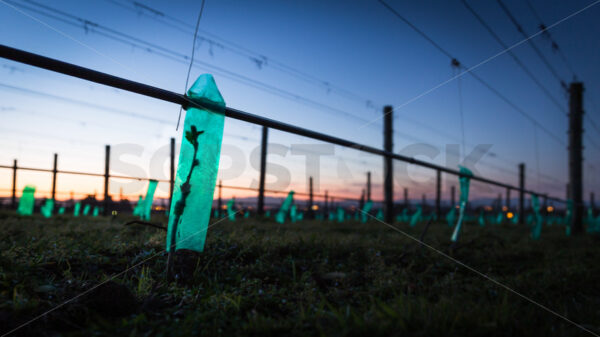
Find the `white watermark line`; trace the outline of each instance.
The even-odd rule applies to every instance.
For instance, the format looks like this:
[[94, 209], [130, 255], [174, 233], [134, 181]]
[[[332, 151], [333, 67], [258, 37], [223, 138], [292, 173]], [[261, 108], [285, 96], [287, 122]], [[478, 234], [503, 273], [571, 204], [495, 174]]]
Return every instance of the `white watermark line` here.
[[399, 105], [394, 107], [388, 112], [360, 126], [359, 129], [363, 128], [381, 119], [386, 115], [403, 107], [423, 97], [452, 81], [468, 73], [502, 55], [535, 37], [573, 17], [594, 6], [600, 2], [600, 0], [598, 0], [569, 15], [540, 31], [528, 37], [493, 55], [486, 59], [443, 82], [429, 89]]

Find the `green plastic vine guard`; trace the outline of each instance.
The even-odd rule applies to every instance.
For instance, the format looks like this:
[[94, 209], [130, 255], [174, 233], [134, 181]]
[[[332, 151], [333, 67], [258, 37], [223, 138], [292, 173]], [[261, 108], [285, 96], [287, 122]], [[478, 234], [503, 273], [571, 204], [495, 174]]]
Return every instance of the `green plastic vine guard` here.
[[244, 217], [245, 219], [249, 218], [250, 213], [248, 212], [250, 211], [245, 211], [244, 213]]
[[227, 204], [227, 209], [228, 219], [231, 221], [235, 221], [236, 217], [235, 206], [235, 198], [233, 198], [229, 200]]
[[99, 207], [97, 206], [96, 205], [93, 209], [92, 215], [93, 217], [97, 217], [99, 214]]
[[408, 208], [404, 208], [401, 215], [401, 222], [404, 223], [409, 223], [410, 219], [409, 213], [409, 209]]
[[177, 249], [187, 249], [199, 252], [203, 252], [210, 217], [219, 164], [225, 117], [224, 114], [225, 102], [218, 89], [212, 75], [204, 74], [199, 76], [187, 93], [187, 97], [196, 104], [188, 106], [184, 122], [182, 138], [170, 212], [166, 244], [166, 248], [169, 252], [173, 246]]
[[76, 204], [75, 202], [74, 209], [74, 214], [73, 212], [74, 217], [78, 217], [80, 215], [81, 209], [81, 204], [82, 203], [78, 202]]
[[414, 227], [417, 223], [421, 221], [422, 217], [422, 207], [418, 205], [417, 209], [413, 215], [411, 217], [409, 226]]
[[91, 206], [88, 204], [87, 203], [84, 207], [83, 212], [83, 216], [87, 216], [89, 213]]
[[484, 227], [486, 224], [486, 222], [484, 214], [484, 210], [482, 209], [478, 217], [478, 224], [482, 227]]
[[265, 212], [265, 217], [270, 218], [271, 215], [271, 211], [269, 210]]
[[41, 208], [40, 210], [43, 216], [47, 218], [50, 218], [52, 215], [54, 207], [54, 200], [50, 198], [45, 199], [45, 203]]
[[566, 236], [570, 236], [571, 234], [571, 219], [572, 217], [574, 204], [573, 200], [569, 199], [568, 201], [567, 199], [567, 209], [564, 221], [566, 226], [565, 231]]
[[495, 223], [499, 225], [500, 223], [501, 225], [504, 217], [502, 212], [499, 212], [496, 217], [495, 222]]
[[363, 207], [361, 214], [361, 222], [365, 224], [368, 219], [368, 213], [371, 211], [373, 204], [372, 200], [368, 200]]
[[32, 215], [33, 213], [35, 202], [35, 190], [36, 190], [35, 186], [29, 185], [24, 187], [20, 200], [19, 198], [19, 203], [17, 213], [21, 215]]
[[535, 240], [539, 239], [540, 237], [543, 224], [543, 220], [542, 216], [540, 212], [540, 206], [539, 201], [537, 195], [533, 194], [531, 196], [531, 202], [534, 213], [535, 219], [535, 223], [532, 227], [531, 238]]
[[140, 212], [140, 217], [142, 220], [149, 221], [151, 217], [151, 210], [155, 192], [157, 187], [158, 181], [156, 180], [149, 180], [148, 188], [144, 200], [143, 200]]
[[133, 211], [133, 215], [136, 216], [141, 216], [143, 207], [144, 207], [144, 204], [142, 195], [140, 195], [138, 199], [138, 201]]
[[294, 223], [298, 220], [297, 217], [297, 205], [293, 203], [290, 209], [290, 218], [292, 223]]
[[461, 192], [459, 201], [460, 205], [459, 214], [458, 220], [452, 235], [451, 240], [453, 242], [457, 242], [462, 225], [465, 210], [468, 200], [470, 181], [470, 179], [473, 175], [471, 171], [465, 167], [459, 166], [460, 173], [465, 175], [459, 177], [460, 191]]
[[58, 214], [61, 215], [63, 215], [65, 212], [65, 207], [60, 207], [58, 210]]
[[293, 202], [294, 191], [290, 191], [287, 196], [278, 212], [277, 211], [276, 217], [276, 221], [281, 224], [283, 224], [289, 212], [291, 206]]
[[376, 219], [380, 221], [383, 221], [384, 219], [383, 210], [381, 209], [379, 209], [376, 215]]
[[586, 219], [586, 228], [587, 232], [592, 233], [594, 233], [598, 231], [598, 223], [595, 217], [594, 216], [594, 212], [592, 207], [588, 207]]
[[341, 223], [342, 222], [345, 220], [345, 210], [343, 208], [339, 207], [337, 209], [337, 222]]

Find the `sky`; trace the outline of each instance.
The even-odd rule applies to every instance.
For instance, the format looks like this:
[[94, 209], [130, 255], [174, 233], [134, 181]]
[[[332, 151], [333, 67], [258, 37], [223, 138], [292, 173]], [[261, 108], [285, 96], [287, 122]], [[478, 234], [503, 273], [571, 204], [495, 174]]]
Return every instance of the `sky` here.
[[[471, 166], [479, 175], [517, 186], [519, 162], [526, 163], [526, 188], [564, 198], [568, 173], [567, 159], [568, 94], [527, 41], [510, 49], [548, 92], [550, 99], [504, 50], [459, 0], [391, 1], [387, 3], [466, 67], [479, 66], [472, 71], [514, 104], [509, 105], [469, 74], [457, 77], [449, 58], [377, 1], [206, 1], [199, 27], [188, 88], [201, 73], [213, 74], [227, 106], [379, 148], [383, 147], [383, 105], [394, 106], [394, 151], [455, 169], [469, 153], [482, 157]], [[111, 144], [111, 174], [168, 179], [169, 138], [181, 139], [181, 129], [176, 130], [179, 106], [2, 59], [0, 63], [0, 165], [12, 166], [14, 158], [23, 167], [52, 168], [53, 153], [58, 153], [59, 169], [103, 173], [105, 146]], [[201, 1], [100, 0], [40, 2], [17, 0], [0, 0], [0, 40], [3, 44], [183, 94]], [[529, 0], [535, 14], [525, 1], [503, 0], [528, 36], [538, 32], [539, 16], [549, 31], [567, 61], [552, 49], [548, 36], [540, 35], [530, 39], [568, 86], [575, 73], [584, 84], [584, 160], [584, 197], [598, 190], [600, 100], [595, 97], [600, 90], [600, 43], [600, 4], [577, 12], [594, 2], [589, 0], [561, 1]], [[367, 170], [373, 173], [373, 199], [382, 200], [382, 158], [270, 129], [267, 189], [307, 191], [308, 171], [315, 176], [317, 193], [358, 198], [365, 185]], [[261, 127], [227, 118], [219, 174], [222, 185], [251, 187], [259, 177], [256, 162], [261, 134]], [[395, 198], [401, 199], [407, 187], [411, 198], [435, 197], [434, 171], [395, 161]], [[524, 39], [496, 1], [467, 1], [508, 47]], [[59, 174], [58, 199], [102, 192], [102, 178]], [[147, 182], [112, 179], [109, 193], [134, 199], [146, 190]], [[46, 196], [51, 187], [50, 174], [19, 171], [17, 189], [29, 184], [37, 185], [38, 196]], [[474, 182], [473, 197], [494, 198], [504, 190]], [[11, 170], [0, 168], [0, 195], [9, 195], [12, 182]], [[318, 172], [311, 171], [302, 149], [321, 153]], [[450, 186], [458, 184], [456, 176], [443, 175], [443, 196], [448, 199]], [[224, 197], [254, 195], [253, 191], [225, 190]], [[157, 196], [168, 196], [168, 184], [159, 183]], [[515, 106], [542, 126], [536, 128]]]

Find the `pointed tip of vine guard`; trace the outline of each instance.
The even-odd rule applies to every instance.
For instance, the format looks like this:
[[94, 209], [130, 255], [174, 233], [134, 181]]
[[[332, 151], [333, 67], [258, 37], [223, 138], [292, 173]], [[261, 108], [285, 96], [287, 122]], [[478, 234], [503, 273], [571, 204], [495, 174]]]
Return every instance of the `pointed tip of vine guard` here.
[[177, 122], [176, 131], [178, 131], [182, 112], [183, 109], [187, 109], [189, 107], [203, 108], [215, 112], [224, 113], [225, 107], [225, 102], [217, 86], [213, 76], [210, 74], [201, 74], [196, 80], [192, 86], [188, 90], [185, 96], [189, 103], [184, 106], [181, 106], [180, 109]]

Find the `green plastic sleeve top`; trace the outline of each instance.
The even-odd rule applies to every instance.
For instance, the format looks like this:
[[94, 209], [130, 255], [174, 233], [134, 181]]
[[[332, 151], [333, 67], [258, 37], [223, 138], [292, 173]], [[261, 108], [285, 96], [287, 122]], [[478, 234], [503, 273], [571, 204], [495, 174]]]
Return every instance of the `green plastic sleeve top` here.
[[283, 224], [293, 201], [293, 199], [294, 191], [290, 191], [287, 196], [277, 214], [276, 215], [276, 221], [279, 223]]
[[78, 202], [74, 205], [74, 211], [73, 215], [76, 217], [78, 217], [80, 214], [81, 208], [81, 204], [82, 203]]
[[149, 183], [145, 198], [144, 199], [142, 205], [141, 213], [140, 216], [142, 220], [146, 220], [146, 221], [150, 220], [151, 216], [151, 212], [153, 200], [156, 189], [158, 182], [159, 181], [153, 180], [149, 180]]
[[44, 206], [41, 207], [41, 212], [44, 217], [48, 218], [52, 216], [54, 207], [54, 200], [49, 198], [47, 199], [46, 200]]
[[196, 104], [202, 106], [191, 105], [187, 110], [184, 122], [183, 133], [173, 193], [173, 198], [170, 210], [166, 247], [168, 252], [174, 244], [175, 249], [187, 249], [201, 252], [204, 247], [218, 171], [225, 118], [224, 114], [225, 102], [218, 89], [212, 75], [203, 73], [195, 82], [187, 92], [188, 98]]
[[478, 219], [478, 222], [480, 226], [484, 227], [486, 225], [485, 214], [484, 216], [484, 212], [483, 208], [480, 212]]
[[83, 215], [86, 216], [89, 214], [90, 209], [90, 205], [88, 203], [86, 206], [85, 204], [83, 211]]
[[230, 221], [235, 221], [235, 214], [236, 216], [235, 209], [235, 199], [233, 198], [229, 200], [227, 204], [227, 209], [228, 217]]
[[373, 202], [370, 200], [368, 200], [365, 204], [362, 210], [361, 215], [361, 222], [364, 223], [368, 220], [368, 214], [371, 210], [373, 205]]
[[143, 206], [143, 198], [141, 194], [138, 199], [138, 201], [134, 209], [133, 210], [133, 215], [136, 216], [141, 216], [141, 214]]
[[565, 232], [566, 236], [570, 236], [571, 234], [571, 220], [573, 212], [574, 204], [573, 200], [569, 199], [568, 201], [567, 199], [567, 208], [565, 218], [564, 220], [566, 225]]
[[341, 223], [342, 222], [345, 220], [345, 210], [343, 208], [339, 207], [337, 209], [337, 221]]
[[28, 185], [24, 187], [21, 198], [20, 198], [18, 207], [17, 212], [21, 215], [32, 215], [33, 213], [35, 201], [35, 186]]
[[413, 227], [420, 221], [421, 221], [422, 215], [422, 207], [420, 206], [418, 206], [416, 211], [412, 216], [410, 222], [410, 226]]
[[461, 194], [460, 197], [460, 207], [458, 220], [452, 235], [451, 240], [453, 242], [457, 242], [458, 238], [462, 225], [462, 220], [463, 222], [465, 208], [468, 201], [469, 189], [470, 183], [470, 179], [473, 175], [471, 171], [464, 167], [460, 166], [460, 172], [466, 176], [460, 176], [459, 181]]
[[290, 216], [292, 223], [296, 222], [298, 219], [297, 205], [293, 204], [290, 209]]
[[536, 240], [540, 238], [543, 223], [543, 219], [540, 212], [540, 206], [539, 201], [537, 195], [533, 194], [531, 196], [531, 202], [533, 210], [535, 214], [535, 224], [532, 228], [532, 230], [531, 235], [532, 239]]

